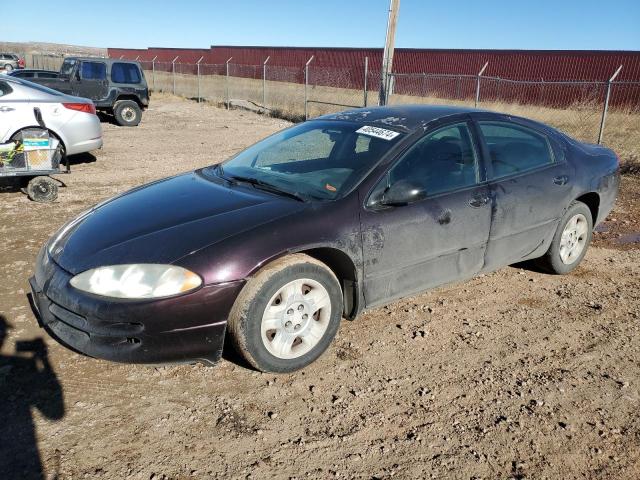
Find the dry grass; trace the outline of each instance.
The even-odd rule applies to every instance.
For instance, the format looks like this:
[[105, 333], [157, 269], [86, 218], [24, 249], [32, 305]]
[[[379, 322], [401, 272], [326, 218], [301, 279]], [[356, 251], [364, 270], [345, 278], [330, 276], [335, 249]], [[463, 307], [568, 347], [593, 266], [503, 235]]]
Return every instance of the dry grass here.
[[[507, 113], [532, 119], [551, 125], [579, 140], [596, 143], [601, 119], [602, 106], [588, 103], [575, 105], [565, 109], [558, 109], [542, 106], [495, 102], [481, 102], [479, 108]], [[612, 109], [608, 113], [603, 143], [614, 150], [619, 155], [624, 173], [640, 173], [640, 113], [636, 111], [624, 111]], [[263, 105], [263, 80], [234, 77], [227, 79], [220, 75], [203, 75], [200, 79], [200, 96], [208, 101], [221, 104], [228, 98]], [[288, 82], [268, 80], [266, 84], [266, 108], [275, 116], [295, 121], [304, 118], [305, 104], [304, 85]], [[364, 104], [364, 92], [360, 90], [320, 86], [309, 86], [307, 92], [309, 101], [307, 109], [310, 118]], [[423, 97], [404, 95], [392, 95], [391, 104], [434, 104], [473, 105], [473, 99], [455, 100], [434, 97]], [[198, 81], [194, 75], [175, 74], [175, 93], [188, 98], [196, 98], [198, 94]], [[146, 76], [151, 87], [159, 91], [173, 92], [174, 81], [171, 73], [146, 71]], [[377, 101], [377, 91], [369, 91], [367, 104], [374, 105]], [[345, 105], [327, 105], [315, 102], [327, 102]]]

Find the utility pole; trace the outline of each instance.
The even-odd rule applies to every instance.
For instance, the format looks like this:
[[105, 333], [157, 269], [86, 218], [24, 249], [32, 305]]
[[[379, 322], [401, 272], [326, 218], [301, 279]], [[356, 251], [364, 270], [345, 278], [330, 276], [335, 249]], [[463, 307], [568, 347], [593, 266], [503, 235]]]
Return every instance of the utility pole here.
[[400, 0], [390, 0], [386, 38], [382, 63], [382, 69], [379, 96], [379, 105], [386, 105], [388, 100], [391, 74], [393, 62], [396, 27], [397, 23], [400, 3]]

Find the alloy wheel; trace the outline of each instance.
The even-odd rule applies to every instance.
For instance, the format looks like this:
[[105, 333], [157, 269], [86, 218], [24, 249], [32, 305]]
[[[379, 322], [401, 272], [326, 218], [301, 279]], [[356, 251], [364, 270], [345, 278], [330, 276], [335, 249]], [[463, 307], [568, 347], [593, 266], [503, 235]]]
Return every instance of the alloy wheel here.
[[576, 214], [567, 222], [561, 236], [559, 252], [562, 262], [568, 265], [574, 263], [580, 257], [585, 247], [588, 236], [588, 223], [586, 217], [582, 214]]
[[261, 336], [263, 344], [269, 352], [277, 358], [288, 359], [300, 357], [308, 352], [319, 343], [328, 328], [331, 316], [331, 302], [329, 294], [324, 286], [315, 280], [305, 278], [292, 281], [284, 285], [273, 295], [264, 311], [261, 324]]

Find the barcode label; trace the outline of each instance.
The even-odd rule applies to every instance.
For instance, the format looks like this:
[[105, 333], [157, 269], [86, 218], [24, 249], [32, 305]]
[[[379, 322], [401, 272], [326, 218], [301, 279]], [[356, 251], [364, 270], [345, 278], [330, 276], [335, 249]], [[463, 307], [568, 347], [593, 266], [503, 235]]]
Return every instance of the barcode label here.
[[364, 126], [359, 129], [355, 132], [362, 134], [367, 135], [386, 140], [392, 140], [400, 134], [394, 131], [382, 128], [370, 126]]

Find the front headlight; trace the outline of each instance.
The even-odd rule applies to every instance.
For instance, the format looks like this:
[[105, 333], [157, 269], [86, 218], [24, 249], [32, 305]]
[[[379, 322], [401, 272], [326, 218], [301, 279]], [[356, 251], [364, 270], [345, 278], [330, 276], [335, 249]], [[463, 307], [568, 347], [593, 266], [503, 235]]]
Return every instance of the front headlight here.
[[148, 299], [173, 296], [191, 291], [199, 287], [202, 283], [201, 277], [190, 271], [178, 266], [155, 264], [125, 264], [97, 268], [86, 271], [75, 276], [70, 281], [71, 285], [80, 290], [101, 296], [128, 299]]

